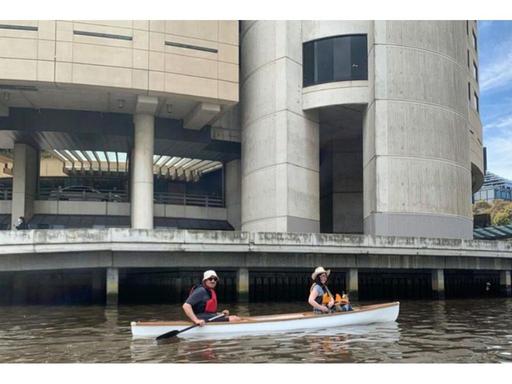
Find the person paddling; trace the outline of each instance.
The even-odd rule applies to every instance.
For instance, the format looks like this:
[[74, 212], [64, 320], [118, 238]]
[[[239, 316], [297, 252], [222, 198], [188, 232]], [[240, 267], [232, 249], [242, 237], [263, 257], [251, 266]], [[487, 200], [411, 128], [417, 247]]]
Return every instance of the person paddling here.
[[[219, 279], [215, 271], [211, 270], [204, 271], [202, 284], [194, 287], [186, 301], [182, 307], [187, 317], [196, 325], [203, 326], [206, 321], [218, 315], [217, 310], [217, 296], [215, 290]], [[212, 322], [224, 321], [228, 321], [232, 322], [241, 320], [238, 316], [230, 315], [228, 310], [223, 310], [224, 317], [217, 318]]]
[[315, 313], [328, 313], [334, 311], [348, 311], [352, 310], [352, 306], [350, 304], [346, 295], [341, 296], [336, 293], [336, 300], [329, 290], [326, 283], [330, 274], [330, 270], [325, 270], [321, 265], [314, 270], [312, 277], [313, 283], [310, 290], [310, 294], [307, 302], [312, 306]]

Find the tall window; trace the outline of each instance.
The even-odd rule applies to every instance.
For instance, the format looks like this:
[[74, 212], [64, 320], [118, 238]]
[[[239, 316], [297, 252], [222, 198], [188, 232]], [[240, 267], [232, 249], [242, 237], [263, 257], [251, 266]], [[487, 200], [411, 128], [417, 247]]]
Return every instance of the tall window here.
[[475, 62], [473, 62], [473, 75], [474, 79], [478, 82], [478, 68]]
[[473, 106], [476, 111], [479, 112], [479, 100], [478, 96], [475, 91], [475, 93], [473, 95]]
[[474, 31], [472, 31], [472, 36], [473, 48], [474, 48], [476, 52], [477, 50], [477, 40], [476, 35]]
[[338, 81], [367, 80], [367, 35], [346, 35], [317, 40], [304, 43], [303, 48], [303, 86], [306, 87], [312, 85]]

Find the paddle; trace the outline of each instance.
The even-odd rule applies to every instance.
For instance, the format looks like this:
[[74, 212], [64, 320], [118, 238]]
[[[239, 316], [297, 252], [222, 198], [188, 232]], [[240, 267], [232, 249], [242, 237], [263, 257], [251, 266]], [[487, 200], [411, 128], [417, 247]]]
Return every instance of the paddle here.
[[[181, 330], [173, 330], [158, 336], [156, 338], [157, 341], [174, 337], [181, 333], [196, 327], [200, 325], [196, 324], [193, 325]], [[207, 320], [206, 321], [206, 322], [210, 322], [214, 320], [225, 316], [225, 314], [220, 314], [218, 315], [213, 317]]]

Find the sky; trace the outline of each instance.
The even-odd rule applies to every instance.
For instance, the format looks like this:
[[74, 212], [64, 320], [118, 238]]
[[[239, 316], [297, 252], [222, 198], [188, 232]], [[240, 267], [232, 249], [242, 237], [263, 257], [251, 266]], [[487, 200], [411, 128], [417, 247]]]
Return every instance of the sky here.
[[478, 38], [479, 48], [480, 102], [480, 115], [483, 126], [483, 142], [487, 150], [487, 170], [505, 178], [512, 180], [512, 21], [478, 21], [479, 34]]

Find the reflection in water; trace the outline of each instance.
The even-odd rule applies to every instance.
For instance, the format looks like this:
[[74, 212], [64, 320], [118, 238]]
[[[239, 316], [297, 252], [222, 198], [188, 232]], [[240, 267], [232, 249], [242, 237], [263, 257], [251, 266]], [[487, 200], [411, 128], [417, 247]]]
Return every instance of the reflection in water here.
[[[276, 363], [294, 362], [403, 362], [512, 362], [512, 299], [492, 299], [485, 300], [419, 301], [402, 303], [398, 322], [392, 323], [298, 332], [268, 334], [208, 340], [175, 338], [167, 343], [158, 345], [153, 339], [131, 339], [129, 323], [133, 320], [163, 320], [183, 318], [180, 305], [160, 305], [107, 307], [95, 306], [50, 307], [46, 306], [0, 307], [0, 362], [160, 362], [173, 363], [190, 362], [233, 363], [271, 362]], [[259, 303], [228, 307], [232, 312], [244, 315], [258, 315], [308, 310], [306, 303], [270, 304]]]

